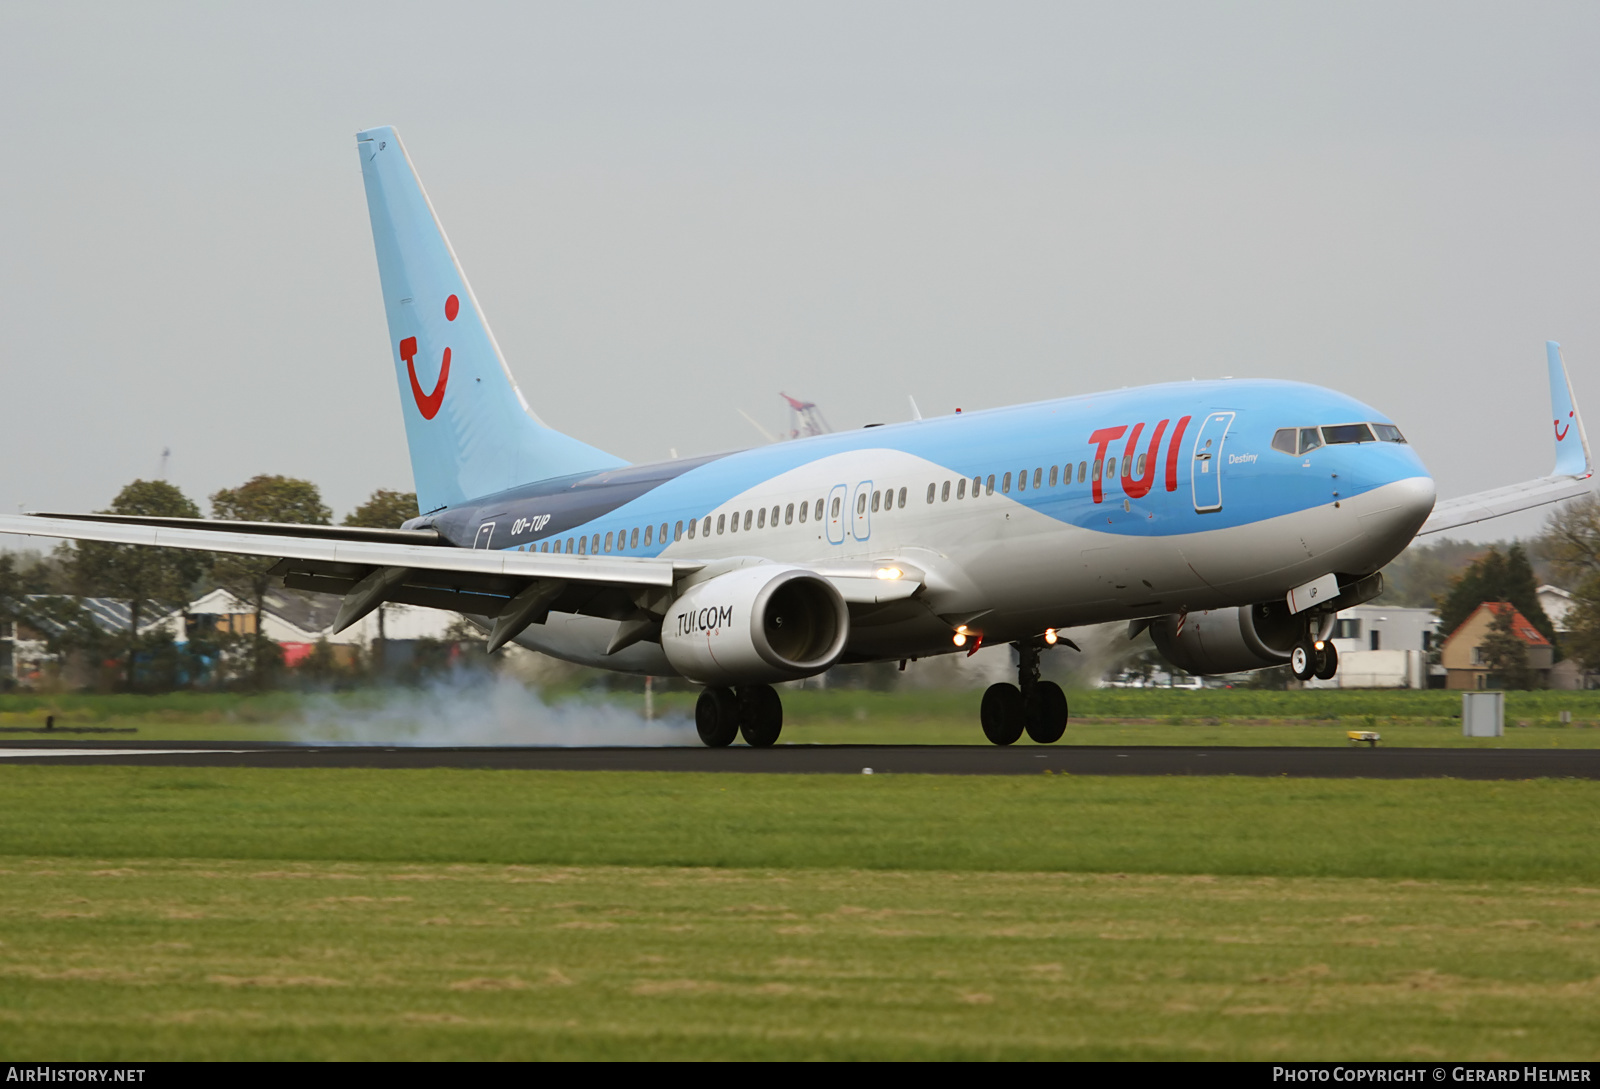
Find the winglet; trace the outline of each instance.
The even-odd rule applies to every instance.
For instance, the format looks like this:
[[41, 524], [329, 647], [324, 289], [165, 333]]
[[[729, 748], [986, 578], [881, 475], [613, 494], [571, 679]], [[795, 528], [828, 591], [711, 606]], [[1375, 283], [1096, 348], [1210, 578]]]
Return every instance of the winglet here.
[[1553, 341], [1547, 341], [1547, 353], [1554, 431], [1556, 460], [1552, 476], [1588, 477], [1592, 475], [1592, 460], [1589, 446], [1581, 418], [1578, 413], [1559, 344]]

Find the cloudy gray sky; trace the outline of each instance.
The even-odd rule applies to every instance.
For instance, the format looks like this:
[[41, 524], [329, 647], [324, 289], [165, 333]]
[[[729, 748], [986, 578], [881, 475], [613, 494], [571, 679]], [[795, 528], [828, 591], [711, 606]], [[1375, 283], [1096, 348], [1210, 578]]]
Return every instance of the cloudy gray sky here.
[[[376, 487], [411, 487], [353, 133], [376, 123], [398, 126], [521, 385], [546, 422], [635, 461], [759, 442], [741, 407], [775, 430], [784, 420], [779, 389], [818, 401], [838, 428], [905, 417], [909, 392], [928, 414], [1195, 376], [1277, 376], [1327, 384], [1381, 407], [1403, 425], [1448, 496], [1544, 474], [1551, 459], [1542, 341], [1563, 341], [1581, 406], [1600, 427], [1600, 144], [1600, 8], [1592, 4], [515, 4], [32, 4], [0, 5], [0, 373], [4, 374], [0, 509], [96, 509], [172, 447], [169, 478], [196, 499], [265, 471], [313, 478], [340, 517]], [[1488, 524], [1488, 538], [1537, 529], [1540, 517]]]

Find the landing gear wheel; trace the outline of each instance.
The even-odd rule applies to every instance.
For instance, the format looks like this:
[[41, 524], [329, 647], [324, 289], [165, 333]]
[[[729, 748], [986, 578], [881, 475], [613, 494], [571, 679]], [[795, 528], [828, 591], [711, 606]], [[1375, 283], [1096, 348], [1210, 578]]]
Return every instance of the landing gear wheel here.
[[1317, 655], [1310, 643], [1308, 641], [1295, 644], [1291, 652], [1290, 663], [1294, 676], [1301, 681], [1309, 680], [1314, 675], [1316, 668]]
[[781, 699], [771, 686], [757, 685], [740, 687], [737, 693], [739, 711], [740, 731], [746, 743], [752, 747], [769, 747], [775, 744], [781, 732], [783, 717]]
[[727, 688], [705, 688], [697, 701], [695, 717], [698, 736], [707, 747], [726, 747], [734, 741], [739, 731], [739, 709], [738, 702], [732, 690]]
[[1024, 707], [1020, 690], [1016, 686], [1005, 683], [997, 683], [987, 688], [982, 699], [980, 716], [984, 734], [992, 744], [1003, 746], [1011, 745], [1021, 737], [1024, 727]]
[[1040, 744], [1054, 743], [1063, 736], [1068, 720], [1068, 704], [1065, 694], [1058, 684], [1048, 681], [1038, 681], [1033, 687], [1032, 699], [1027, 701], [1025, 720], [1026, 731], [1031, 740]]
[[1324, 641], [1322, 650], [1317, 656], [1314, 674], [1316, 678], [1323, 680], [1331, 679], [1336, 674], [1338, 667], [1338, 653], [1332, 641]]

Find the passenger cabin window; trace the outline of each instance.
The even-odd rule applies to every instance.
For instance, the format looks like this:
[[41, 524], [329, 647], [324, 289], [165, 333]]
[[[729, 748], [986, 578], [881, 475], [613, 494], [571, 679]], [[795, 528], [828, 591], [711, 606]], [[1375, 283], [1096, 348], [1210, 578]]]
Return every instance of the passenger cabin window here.
[[637, 548], [639, 544], [639, 531], [636, 527], [631, 530], [630, 535], [629, 548]]
[[990, 495], [994, 494], [995, 488], [995, 478], [994, 474], [990, 474], [987, 478], [985, 484], [985, 494]]
[[550, 542], [546, 541], [542, 543], [540, 551], [547, 554], [550, 550]]
[[1087, 462], [1081, 461], [1078, 466], [1077, 478], [1079, 483], [1086, 482]]
[[936, 488], [936, 484], [930, 483], [927, 490], [926, 501], [928, 504], [932, 504], [935, 500]]
[[702, 532], [702, 536], [709, 536], [711, 533], [711, 517], [707, 516], [703, 521], [701, 528]]
[[949, 481], [944, 481], [941, 491], [941, 502], [949, 502], [951, 491], [951, 486]]
[[813, 515], [815, 520], [821, 520], [823, 515], [824, 499], [818, 498], [815, 503]]
[[1102, 479], [1103, 462], [1098, 459], [1093, 464], [1093, 478], [1096, 482]]
[[734, 512], [731, 518], [730, 532], [738, 532], [740, 527], [740, 516], [738, 512]]
[[958, 501], [965, 498], [967, 482], [964, 477], [957, 482], [956, 497]]
[[1376, 441], [1369, 426], [1364, 423], [1321, 427], [1321, 431], [1324, 442], [1328, 444], [1346, 444]]
[[975, 498], [979, 496], [982, 488], [982, 482], [980, 477], [974, 476], [972, 483], [972, 496]]
[[[832, 518], [838, 518], [841, 510], [841, 497], [835, 497], [832, 502], [830, 514]], [[931, 503], [931, 495], [930, 500]]]
[[1140, 454], [1138, 457], [1134, 476], [1140, 478], [1144, 477], [1147, 454]]
[[1393, 424], [1375, 423], [1371, 425], [1380, 441], [1405, 444], [1406, 441], [1399, 429]]
[[725, 515], [719, 515], [717, 518], [716, 528], [718, 535], [722, 535], [724, 533], [725, 525]]
[[[684, 523], [680, 520], [674, 524], [673, 538], [675, 542], [682, 539], [684, 527]], [[692, 536], [693, 524], [692, 521], [690, 525], [691, 536]]]
[[754, 512], [751, 510], [747, 510], [744, 514], [743, 528], [747, 531], [753, 527], [753, 518]]
[[778, 524], [780, 511], [780, 506], [776, 505], [771, 509], [770, 518], [770, 523], [775, 529]]
[[906, 505], [907, 501], [907, 490], [905, 487], [901, 487], [898, 492], [897, 504], [899, 508], [903, 509]]
[[666, 542], [668, 534], [668, 524], [664, 521], [660, 526], [658, 540], [664, 545]]
[[1290, 428], [1278, 429], [1274, 434], [1271, 444], [1272, 449], [1292, 455], [1299, 453], [1297, 447], [1298, 433], [1297, 429]]
[[566, 542], [566, 551], [569, 555], [573, 552], [574, 542], [574, 538], [568, 538]]
[[687, 532], [689, 540], [694, 540], [696, 537], [698, 523], [698, 519], [691, 519], [688, 524]]
[[1113, 456], [1106, 459], [1105, 475], [1107, 479], [1115, 478], [1116, 473], [1117, 459]]
[[1049, 486], [1053, 488], [1057, 485], [1059, 467], [1053, 464], [1050, 469], [1049, 478]]
[[587, 538], [579, 538], [579, 554], [582, 555], [587, 554]]
[[793, 524], [795, 507], [793, 503], [789, 503], [785, 509], [784, 516], [784, 524]]
[[875, 513], [880, 510], [880, 505], [881, 493], [875, 491], [872, 494], [872, 499], [871, 510]]
[[1009, 493], [1011, 489], [1012, 475], [1009, 471], [1003, 475], [1002, 490], [1002, 494]]
[[600, 544], [601, 540], [600, 535], [597, 533], [593, 535], [591, 542], [590, 549], [591, 554], [598, 554], [600, 551]]
[[[1033, 486], [1036, 490], [1041, 487], [1042, 479], [1042, 468], [1035, 468], [1033, 475]], [[1054, 469], [1052, 466], [1052, 478], [1051, 483], [1054, 484]]]
[[803, 524], [807, 521], [810, 504], [809, 502], [804, 502], [799, 505], [798, 517], [799, 515], [799, 522]]
[[856, 514], [860, 515], [866, 513], [867, 503], [867, 496], [865, 492], [858, 495], [856, 507]]
[[609, 554], [612, 550], [613, 538], [613, 532], [607, 532], [604, 543], [604, 551]]
[[756, 529], [765, 528], [766, 522], [766, 517], [767, 513], [765, 508], [762, 508], [758, 513]]
[[1027, 470], [1023, 470], [1018, 473], [1018, 491], [1026, 491], [1028, 484], [1028, 477]]

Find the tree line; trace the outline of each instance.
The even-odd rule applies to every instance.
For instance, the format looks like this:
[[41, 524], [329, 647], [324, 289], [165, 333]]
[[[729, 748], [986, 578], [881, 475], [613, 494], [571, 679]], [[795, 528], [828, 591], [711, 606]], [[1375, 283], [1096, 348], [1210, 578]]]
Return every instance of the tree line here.
[[[63, 543], [47, 559], [24, 565], [12, 554], [0, 554], [0, 621], [19, 623], [39, 633], [54, 657], [72, 654], [116, 668], [118, 686], [126, 691], [163, 690], [187, 686], [219, 671], [223, 681], [263, 688], [281, 663], [281, 652], [264, 634], [262, 620], [275, 559], [80, 541]], [[212, 519], [328, 525], [333, 515], [313, 482], [284, 476], [258, 475], [235, 488], [221, 489], [209, 497]], [[140, 627], [155, 616], [179, 608], [221, 586], [250, 608], [255, 619], [250, 633], [192, 632], [182, 649], [165, 630], [141, 634]], [[153, 517], [201, 518], [199, 506], [174, 485], [165, 481], [136, 480], [122, 488], [107, 509], [96, 513]], [[418, 514], [415, 493], [378, 489], [342, 521], [347, 526], [395, 528]], [[94, 622], [80, 599], [103, 598], [125, 603], [130, 615], [126, 630], [110, 631]]]

